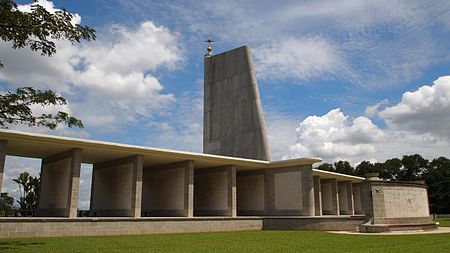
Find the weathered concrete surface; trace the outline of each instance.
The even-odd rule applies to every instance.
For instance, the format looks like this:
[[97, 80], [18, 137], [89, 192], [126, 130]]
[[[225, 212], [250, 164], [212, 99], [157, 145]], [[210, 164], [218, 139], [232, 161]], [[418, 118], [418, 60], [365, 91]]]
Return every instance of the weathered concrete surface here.
[[259, 170], [255, 171], [238, 172], [236, 180], [237, 180], [237, 209], [238, 215], [247, 216], [261, 215], [265, 215], [265, 170]]
[[312, 165], [305, 165], [303, 166], [297, 166], [281, 168], [277, 168], [266, 170], [265, 195], [266, 193], [266, 215], [290, 215], [311, 216], [315, 216], [314, 189], [313, 182]]
[[204, 169], [195, 171], [194, 198], [194, 215], [203, 216], [229, 216], [236, 217], [236, 166], [225, 166], [216, 168]]
[[133, 156], [97, 164], [94, 164], [92, 181], [90, 209], [94, 212], [96, 216], [119, 216], [140, 217], [141, 213], [142, 183], [143, 159], [142, 155]]
[[424, 183], [414, 182], [383, 181], [369, 178], [362, 183], [363, 190], [364, 208], [366, 216], [366, 222], [359, 227], [362, 232], [379, 232], [409, 230], [419, 230], [436, 229], [436, 225], [429, 213], [427, 187]]
[[271, 157], [267, 137], [260, 96], [253, 66], [251, 52], [249, 46], [245, 46], [220, 54], [205, 58], [204, 83], [204, 116], [203, 149], [204, 153], [246, 158], [270, 161]]
[[6, 151], [7, 141], [4, 140], [0, 140], [0, 191], [1, 193], [2, 187], [3, 177], [5, 161], [6, 157]]
[[361, 183], [353, 183], [352, 187], [353, 189], [354, 208], [355, 214], [362, 214], [364, 213], [362, 203], [362, 190]]
[[74, 149], [72, 150], [42, 159], [41, 174], [41, 189], [39, 199], [39, 208], [37, 212], [37, 216], [50, 216], [77, 217], [77, 210], [81, 161], [81, 149]]
[[187, 161], [172, 163], [144, 169], [143, 183], [142, 194], [143, 192], [142, 203], [142, 210], [143, 216], [173, 216], [193, 217], [193, 172], [194, 168], [193, 161]]
[[322, 211], [323, 215], [338, 215], [339, 213], [339, 203], [338, 188], [338, 184], [336, 179], [326, 179], [321, 181], [322, 203]]
[[353, 192], [352, 183], [349, 181], [344, 181], [342, 182], [338, 182], [339, 198], [339, 213], [342, 215], [353, 215], [354, 213], [354, 209]]

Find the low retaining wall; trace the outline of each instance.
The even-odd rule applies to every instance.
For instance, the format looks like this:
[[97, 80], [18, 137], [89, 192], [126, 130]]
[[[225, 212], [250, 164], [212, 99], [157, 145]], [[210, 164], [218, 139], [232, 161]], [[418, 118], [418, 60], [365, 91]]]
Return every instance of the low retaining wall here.
[[419, 231], [432, 230], [437, 229], [437, 225], [432, 216], [427, 217], [419, 217], [397, 218], [377, 218], [376, 220], [372, 219], [360, 225], [359, 228], [360, 231], [366, 233], [394, 232], [397, 231]]
[[8, 219], [0, 219], [0, 238], [31, 237], [79, 236], [121, 235], [144, 234], [176, 233], [195, 232], [241, 231], [250, 230], [261, 230], [263, 222], [261, 218], [242, 218], [238, 219], [220, 218], [192, 218], [188, 219], [184, 218], [163, 218], [159, 219], [151, 218], [134, 219], [104, 218], [98, 219], [88, 218], [66, 219], [39, 219], [35, 218], [25, 219]]
[[266, 230], [308, 230], [331, 231], [352, 231], [354, 232], [358, 230], [358, 226], [364, 221], [364, 216], [347, 216], [343, 217], [335, 216], [326, 217], [322, 216], [323, 217], [317, 216], [319, 217], [285, 217], [263, 218], [263, 228]]
[[119, 235], [147, 234], [201, 232], [240, 231], [263, 230], [329, 230], [356, 231], [356, 227], [363, 222], [363, 216], [332, 216], [328, 217], [240, 217], [236, 218], [224, 217], [168, 218], [93, 218], [89, 217], [72, 219], [68, 218], [0, 218], [0, 238], [41, 237], [70, 236], [96, 236]]

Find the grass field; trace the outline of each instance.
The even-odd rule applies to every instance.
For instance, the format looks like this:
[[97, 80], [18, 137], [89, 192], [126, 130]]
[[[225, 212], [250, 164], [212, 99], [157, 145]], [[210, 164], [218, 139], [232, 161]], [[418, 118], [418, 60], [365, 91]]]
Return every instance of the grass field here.
[[441, 218], [436, 221], [439, 221], [439, 226], [444, 227], [450, 227], [450, 218]]
[[450, 246], [450, 234], [406, 235], [393, 235], [389, 236], [375, 235], [347, 235], [313, 231], [304, 232], [296, 231], [253, 231], [247, 232], [198, 233], [184, 234], [149, 235], [133, 236], [91, 237], [34, 238], [30, 239], [12, 239], [0, 240], [0, 252], [449, 252]]
[[[247, 232], [198, 233], [184, 234], [149, 235], [131, 236], [91, 237], [32, 238], [28, 239], [0, 239], [0, 252], [247, 252], [353, 252], [449, 252], [450, 246], [450, 234], [404, 235], [355, 235], [333, 234], [324, 232], [312, 231], [303, 232], [299, 231], [253, 231]], [[450, 218], [439, 219], [440, 225], [450, 227]]]

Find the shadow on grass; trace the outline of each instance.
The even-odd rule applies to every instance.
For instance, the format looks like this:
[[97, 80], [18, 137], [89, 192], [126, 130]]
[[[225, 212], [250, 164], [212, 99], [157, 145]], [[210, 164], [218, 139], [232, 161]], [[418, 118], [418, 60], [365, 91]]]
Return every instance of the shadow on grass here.
[[43, 245], [46, 243], [38, 242], [33, 242], [15, 241], [10, 241], [6, 242], [0, 242], [0, 251], [5, 250], [13, 249], [16, 250], [25, 250], [29, 248], [30, 247]]

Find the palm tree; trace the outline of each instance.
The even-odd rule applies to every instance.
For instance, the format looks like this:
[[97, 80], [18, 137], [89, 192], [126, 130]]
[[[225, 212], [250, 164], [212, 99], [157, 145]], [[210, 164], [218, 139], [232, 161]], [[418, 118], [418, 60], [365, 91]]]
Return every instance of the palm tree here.
[[28, 172], [23, 172], [15, 179], [12, 180], [18, 184], [20, 193], [20, 198], [17, 202], [22, 210], [36, 210], [38, 207], [38, 200], [40, 189], [40, 177], [34, 177], [30, 176]]

